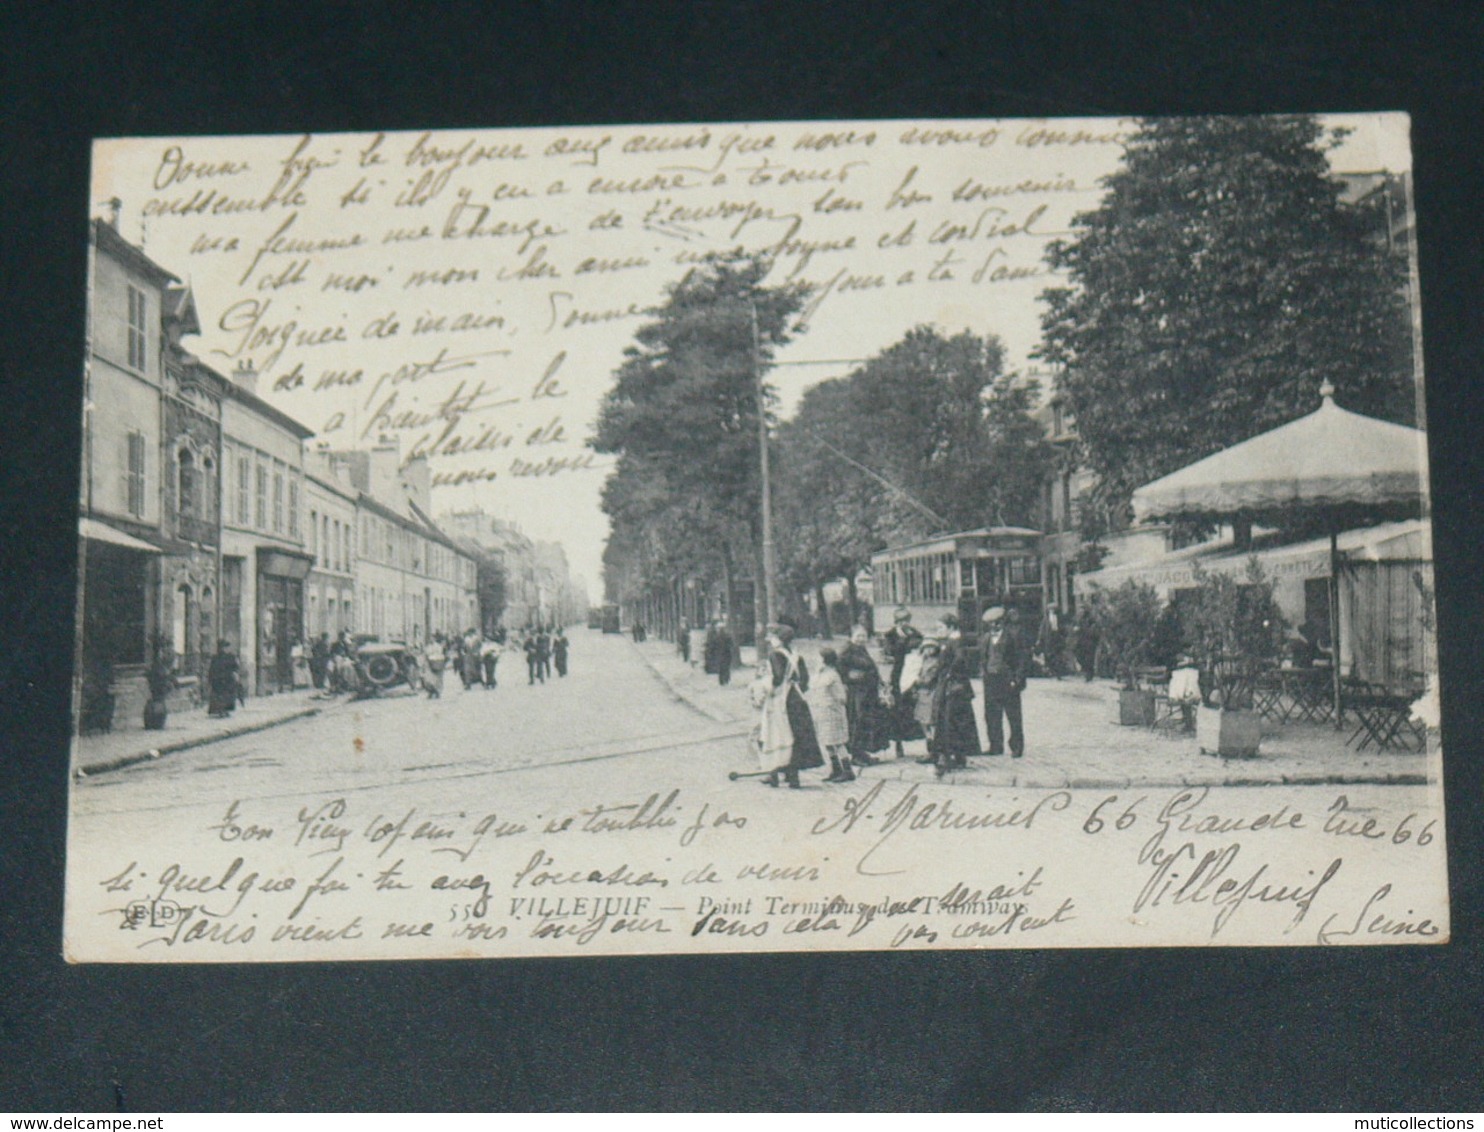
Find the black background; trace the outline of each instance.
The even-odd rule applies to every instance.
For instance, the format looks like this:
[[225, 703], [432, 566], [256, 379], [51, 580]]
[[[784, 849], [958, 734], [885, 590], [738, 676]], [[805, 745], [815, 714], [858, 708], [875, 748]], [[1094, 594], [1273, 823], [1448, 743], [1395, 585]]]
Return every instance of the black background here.
[[[1481, 481], [1480, 152], [1484, 20], [1469, 6], [1241, 4], [764, 5], [715, 3], [564, 5], [514, 4], [83, 5], [12, 5], [0, 28], [4, 278], [0, 492], [0, 1108], [39, 1111], [723, 1108], [1235, 1109], [1476, 1110], [1484, 1105], [1484, 950], [1480, 937]], [[1412, 113], [1436, 515], [1454, 942], [1438, 948], [1029, 952], [178, 967], [68, 967], [59, 960], [65, 813], [89, 142], [95, 136], [787, 119], [1248, 112], [1402, 110]]]

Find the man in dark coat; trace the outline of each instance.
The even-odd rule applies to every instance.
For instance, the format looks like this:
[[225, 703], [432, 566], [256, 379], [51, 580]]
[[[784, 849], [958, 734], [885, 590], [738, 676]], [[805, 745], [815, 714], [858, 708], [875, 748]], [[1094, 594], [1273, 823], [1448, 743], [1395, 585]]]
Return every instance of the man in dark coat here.
[[546, 628], [541, 628], [538, 633], [537, 638], [538, 678], [543, 684], [551, 673], [551, 638]]
[[714, 641], [715, 659], [715, 670], [720, 686], [729, 685], [735, 645], [724, 618], [717, 622]]
[[716, 675], [716, 646], [717, 622], [713, 620], [708, 623], [703, 641], [703, 671], [708, 675]]
[[534, 685], [540, 672], [540, 663], [537, 651], [537, 638], [533, 632], [528, 631], [522, 642], [522, 648], [526, 658], [528, 669], [528, 685]]
[[565, 677], [568, 671], [569, 641], [562, 628], [558, 628], [552, 640], [552, 653], [556, 669], [559, 677]]
[[1026, 683], [1029, 655], [1015, 620], [1002, 607], [991, 607], [983, 613], [984, 630], [981, 651], [981, 672], [984, 688], [984, 709], [989, 741], [989, 755], [1003, 755], [1005, 751], [1004, 723], [1009, 723], [1009, 747], [1012, 757], [1018, 758], [1024, 755], [1024, 742], [1021, 695]]

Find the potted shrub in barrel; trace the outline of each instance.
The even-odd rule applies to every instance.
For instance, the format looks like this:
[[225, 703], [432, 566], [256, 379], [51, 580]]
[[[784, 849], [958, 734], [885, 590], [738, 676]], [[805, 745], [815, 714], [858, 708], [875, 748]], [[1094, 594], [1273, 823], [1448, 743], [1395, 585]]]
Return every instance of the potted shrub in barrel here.
[[1094, 592], [1092, 599], [1092, 615], [1100, 640], [1100, 647], [1111, 660], [1116, 678], [1120, 680], [1119, 721], [1122, 726], [1152, 726], [1155, 718], [1155, 696], [1154, 691], [1138, 687], [1138, 672], [1150, 663], [1151, 651], [1162, 606], [1157, 592], [1152, 586], [1129, 581], [1116, 589]]
[[1273, 596], [1274, 586], [1253, 558], [1242, 578], [1197, 568], [1195, 572], [1196, 587], [1181, 601], [1180, 612], [1187, 650], [1201, 664], [1203, 700], [1197, 714], [1197, 741], [1201, 751], [1225, 757], [1254, 757], [1260, 749], [1262, 721], [1253, 707], [1254, 682], [1263, 664], [1281, 653], [1286, 624]]

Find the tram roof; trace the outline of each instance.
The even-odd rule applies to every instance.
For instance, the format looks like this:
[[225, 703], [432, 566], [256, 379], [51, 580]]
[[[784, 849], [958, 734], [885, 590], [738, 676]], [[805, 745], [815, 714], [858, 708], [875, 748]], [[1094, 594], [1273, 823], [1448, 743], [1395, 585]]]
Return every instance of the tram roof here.
[[926, 550], [930, 548], [958, 549], [959, 542], [997, 538], [1040, 538], [1042, 531], [1029, 528], [1009, 526], [993, 526], [966, 531], [942, 534], [910, 543], [887, 547], [872, 555], [872, 561], [892, 557], [899, 557], [909, 552]]

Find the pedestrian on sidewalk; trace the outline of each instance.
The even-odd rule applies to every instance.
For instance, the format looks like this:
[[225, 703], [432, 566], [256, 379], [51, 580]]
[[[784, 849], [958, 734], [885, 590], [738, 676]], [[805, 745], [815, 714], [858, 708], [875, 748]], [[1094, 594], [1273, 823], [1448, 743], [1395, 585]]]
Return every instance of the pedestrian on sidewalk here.
[[473, 651], [473, 663], [475, 667], [474, 682], [482, 681], [485, 688], [492, 691], [497, 685], [497, 667], [501, 650], [499, 642], [491, 638], [484, 638]]
[[441, 633], [434, 636], [424, 651], [424, 662], [422, 672], [423, 687], [430, 700], [441, 698], [446, 662], [446, 655], [441, 640]]
[[485, 639], [477, 629], [471, 628], [464, 636], [460, 670], [460, 676], [466, 690], [481, 682], [482, 647]]
[[823, 766], [824, 762], [805, 695], [810, 687], [807, 666], [791, 647], [795, 629], [791, 621], [784, 619], [769, 627], [770, 657], [760, 673], [765, 690], [761, 712], [761, 769], [768, 773], [764, 783], [776, 788], [782, 779], [792, 789], [800, 788], [799, 771]]
[[564, 678], [568, 672], [569, 650], [569, 641], [562, 628], [558, 627], [552, 640], [552, 655], [558, 676]]
[[839, 657], [838, 667], [847, 694], [848, 750], [857, 765], [869, 766], [878, 761], [874, 756], [889, 745], [887, 722], [881, 700], [881, 675], [867, 647], [868, 634], [864, 626], [857, 626], [852, 632], [850, 643]]
[[222, 638], [218, 643], [218, 650], [208, 665], [208, 715], [214, 718], [225, 718], [231, 714], [239, 697], [239, 663], [228, 640]]
[[296, 690], [307, 688], [311, 686], [311, 675], [308, 664], [309, 651], [301, 638], [296, 637], [290, 649], [291, 686]]
[[146, 680], [149, 690], [149, 698], [144, 707], [143, 722], [146, 729], [161, 730], [165, 727], [168, 714], [168, 695], [177, 686], [172, 651], [162, 640], [157, 639], [154, 648], [153, 659], [146, 673]]
[[973, 691], [971, 681], [974, 657], [964, 646], [957, 616], [949, 612], [941, 618], [936, 634], [940, 650], [931, 699], [933, 724], [929, 748], [939, 777], [948, 771], [965, 767], [969, 756], [980, 754], [977, 728], [972, 709]]
[[[534, 685], [541, 674], [541, 664], [538, 654], [537, 635], [529, 632], [525, 637], [522, 647], [526, 658], [528, 669], [528, 685]], [[544, 676], [541, 680], [544, 684]]]
[[1025, 687], [1029, 663], [1028, 652], [1019, 632], [1018, 618], [1013, 611], [996, 606], [986, 609], [983, 615], [984, 639], [981, 649], [981, 672], [984, 690], [984, 708], [989, 744], [988, 755], [997, 756], [1005, 754], [1005, 722], [1009, 724], [1009, 749], [1012, 757], [1019, 758], [1024, 754], [1024, 741], [1021, 694]]
[[314, 640], [311, 646], [309, 663], [312, 683], [315, 689], [322, 690], [325, 686], [330, 657], [330, 642], [328, 632], [322, 632]]
[[724, 617], [715, 623], [715, 633], [710, 646], [713, 651], [712, 663], [720, 686], [727, 686], [730, 680], [735, 648], [735, 644]]
[[537, 653], [539, 665], [538, 678], [544, 684], [546, 680], [551, 674], [551, 638], [547, 628], [543, 627], [538, 631], [537, 639]]
[[1099, 641], [1099, 633], [1094, 614], [1085, 607], [1078, 613], [1075, 625], [1075, 658], [1085, 682], [1092, 682], [1096, 675], [1096, 664]]
[[840, 659], [833, 649], [825, 648], [820, 653], [820, 668], [811, 684], [806, 698], [815, 724], [817, 740], [829, 760], [831, 771], [825, 782], [847, 782], [856, 780], [849, 745], [850, 729], [847, 711], [847, 687], [839, 669]]
[[917, 652], [923, 644], [923, 635], [911, 624], [912, 614], [904, 606], [895, 610], [893, 627], [883, 637], [884, 649], [892, 664], [889, 680], [890, 708], [888, 727], [898, 759], [905, 757], [904, 743], [923, 738], [924, 732], [916, 717], [916, 694], [910, 683], [903, 680], [904, 669], [908, 656]]
[[677, 632], [677, 649], [683, 663], [689, 666], [691, 659], [690, 627], [687, 620], [681, 618]]

